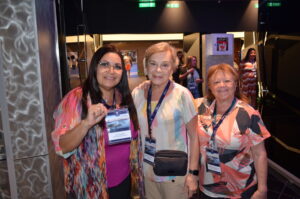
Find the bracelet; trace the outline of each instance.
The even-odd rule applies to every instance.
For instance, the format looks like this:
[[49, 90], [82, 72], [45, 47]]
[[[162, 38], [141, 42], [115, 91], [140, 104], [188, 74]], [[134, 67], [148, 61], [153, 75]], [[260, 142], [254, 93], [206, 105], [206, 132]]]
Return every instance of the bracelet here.
[[199, 170], [192, 170], [190, 168], [188, 172], [193, 175], [198, 176], [199, 174]]

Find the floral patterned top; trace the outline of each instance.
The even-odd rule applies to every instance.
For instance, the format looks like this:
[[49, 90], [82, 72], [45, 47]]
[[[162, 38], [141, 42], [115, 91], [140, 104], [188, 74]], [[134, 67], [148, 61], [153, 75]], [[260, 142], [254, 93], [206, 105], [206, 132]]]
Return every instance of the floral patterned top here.
[[225, 118], [217, 130], [215, 138], [219, 155], [221, 171], [221, 175], [207, 171], [206, 158], [206, 149], [208, 146], [213, 130], [212, 124], [213, 118], [213, 113], [215, 105], [215, 100], [210, 104], [206, 98], [200, 98], [195, 101], [198, 108], [199, 135], [201, 164], [199, 176], [200, 184], [200, 188], [202, 192], [211, 197], [240, 198], [240, 194], [258, 182], [255, 173], [254, 163], [251, 151], [251, 147], [260, 143], [270, 136], [270, 134], [266, 128], [261, 118], [260, 114], [249, 105], [238, 99], [229, 113]]
[[[65, 189], [68, 196], [76, 198], [93, 199], [91, 198], [104, 199], [109, 198], [107, 190], [106, 158], [105, 147], [105, 140], [104, 131], [97, 125], [91, 128], [86, 135], [79, 146], [71, 152], [63, 154], [59, 144], [59, 137], [80, 123], [81, 119], [81, 109], [82, 89], [78, 87], [69, 92], [64, 98], [54, 113], [55, 125], [55, 130], [51, 133], [56, 153], [64, 157], [63, 163], [64, 165], [64, 179]], [[140, 136], [139, 134], [138, 139], [131, 141], [130, 146], [130, 157], [129, 155], [131, 170], [132, 195], [138, 195], [143, 199], [144, 193], [143, 179], [142, 172], [142, 156], [140, 152], [141, 147]]]

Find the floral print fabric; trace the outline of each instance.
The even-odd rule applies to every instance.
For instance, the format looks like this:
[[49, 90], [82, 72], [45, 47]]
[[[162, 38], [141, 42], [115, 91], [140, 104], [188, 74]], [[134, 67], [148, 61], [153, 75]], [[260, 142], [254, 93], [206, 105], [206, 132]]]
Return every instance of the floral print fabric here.
[[215, 174], [206, 170], [206, 150], [213, 131], [212, 125], [215, 102], [209, 103], [206, 98], [201, 98], [196, 100], [196, 104], [198, 108], [199, 136], [201, 157], [200, 178], [200, 190], [210, 197], [219, 197], [240, 198], [241, 193], [243, 192], [253, 185], [257, 183], [252, 155], [251, 151], [251, 147], [260, 143], [270, 135], [263, 122], [259, 113], [249, 105], [239, 100], [235, 104], [229, 113], [225, 118], [217, 130], [216, 135], [216, 140], [220, 161], [221, 175]]
[[[81, 198], [90, 198], [105, 199], [109, 198], [107, 191], [106, 172], [105, 145], [104, 133], [98, 125], [96, 125], [88, 131], [81, 144], [73, 151], [69, 153], [63, 154], [59, 144], [59, 137], [74, 127], [81, 122], [81, 109], [82, 89], [78, 87], [74, 89], [67, 94], [59, 105], [54, 114], [55, 124], [55, 129], [52, 133], [52, 138], [56, 152], [65, 158], [63, 162], [64, 166], [65, 183], [65, 187], [68, 197]], [[132, 194], [136, 194], [143, 198], [144, 192], [141, 161], [143, 161], [138, 158], [142, 158], [141, 153], [139, 153], [141, 146], [140, 138], [138, 135], [138, 139], [131, 142], [130, 151], [130, 163], [132, 171], [131, 174], [132, 190]]]
[[[172, 82], [170, 88], [172, 88], [171, 92], [168, 92], [163, 101], [153, 121], [152, 126], [152, 135], [156, 140], [156, 151], [165, 149], [187, 151], [187, 139], [187, 130], [185, 125], [197, 114], [191, 93], [187, 89], [180, 85], [176, 83]], [[147, 100], [145, 96], [144, 90], [140, 88], [135, 88], [132, 94], [137, 109], [141, 130], [142, 140], [144, 141], [146, 136], [148, 136], [148, 125], [146, 109], [147, 109]], [[144, 162], [144, 174], [146, 178], [156, 182], [162, 182], [169, 181], [176, 178], [176, 181], [182, 183], [184, 182], [185, 177], [179, 176], [157, 176], [154, 174], [152, 165]], [[152, 112], [158, 101], [152, 101]]]

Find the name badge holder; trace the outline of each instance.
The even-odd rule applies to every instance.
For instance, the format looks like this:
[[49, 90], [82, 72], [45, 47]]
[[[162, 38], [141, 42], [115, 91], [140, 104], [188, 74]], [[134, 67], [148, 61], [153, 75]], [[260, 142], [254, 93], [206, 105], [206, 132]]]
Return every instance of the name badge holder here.
[[218, 105], [215, 105], [213, 116], [214, 119], [212, 123], [213, 128], [213, 132], [211, 136], [211, 138], [209, 142], [209, 146], [206, 149], [207, 161], [206, 159], [207, 165], [206, 164], [207, 171], [215, 173], [219, 175], [221, 174], [220, 160], [217, 146], [215, 138], [218, 127], [219, 127], [225, 118], [233, 107], [236, 101], [236, 98], [234, 98], [231, 105], [222, 116], [218, 123], [216, 125], [216, 106]]
[[145, 162], [151, 165], [154, 165], [154, 155], [156, 152], [156, 142], [155, 138], [152, 137], [152, 131], [151, 126], [154, 119], [163, 100], [166, 95], [171, 83], [171, 81], [169, 80], [155, 108], [152, 114], [151, 113], [151, 104], [152, 92], [152, 88], [151, 84], [148, 91], [147, 102], [147, 110], [148, 128], [148, 132], [149, 136], [145, 137], [145, 141], [144, 158], [144, 162]]
[[210, 145], [206, 150], [207, 160], [206, 159], [207, 165], [207, 171], [215, 173], [220, 175], [221, 174], [221, 170], [220, 163], [219, 154], [217, 148]]
[[109, 145], [111, 145], [129, 142], [132, 140], [132, 136], [130, 126], [130, 117], [129, 113], [128, 108], [123, 108], [119, 109], [109, 110], [107, 115], [105, 118], [106, 125], [108, 134], [108, 141]]
[[190, 77], [191, 79], [189, 83], [188, 84], [188, 88], [191, 90], [195, 90], [197, 85], [194, 79], [194, 72], [188, 75], [192, 75]]
[[191, 90], [195, 90], [196, 89], [196, 85], [194, 84], [189, 84], [189, 89]]
[[145, 141], [144, 158], [144, 162], [145, 162], [151, 165], [154, 165], [154, 156], [156, 152], [156, 140], [154, 138], [146, 137], [145, 136]]

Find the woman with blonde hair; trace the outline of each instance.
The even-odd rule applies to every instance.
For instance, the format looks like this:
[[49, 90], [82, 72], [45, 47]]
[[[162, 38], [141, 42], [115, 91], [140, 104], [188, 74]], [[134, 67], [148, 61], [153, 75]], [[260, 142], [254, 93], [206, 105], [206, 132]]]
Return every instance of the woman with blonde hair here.
[[183, 67], [180, 75], [180, 79], [184, 81], [182, 82], [187, 82], [183, 85], [186, 87], [187, 87], [192, 94], [195, 99], [202, 97], [202, 88], [201, 84], [203, 81], [201, 77], [201, 73], [200, 72], [197, 68], [197, 57], [195, 56], [188, 56], [187, 59], [185, 67], [184, 68]]
[[[141, 130], [144, 152], [143, 150], [144, 161], [143, 165], [145, 180], [146, 199], [186, 199], [191, 196], [197, 189], [198, 172], [199, 148], [197, 137], [197, 113], [193, 102], [193, 98], [191, 94], [187, 89], [171, 80], [171, 76], [175, 67], [177, 66], [177, 61], [176, 50], [172, 46], [165, 42], [161, 42], [151, 46], [146, 50], [145, 57], [148, 75], [150, 82], [146, 88], [138, 87], [133, 90], [132, 94], [137, 110]], [[155, 174], [153, 170], [154, 162], [154, 154], [162, 150], [176, 150], [188, 152], [189, 161], [188, 166], [189, 173], [185, 170], [183, 176], [159, 176]]]
[[198, 109], [199, 138], [200, 146], [200, 166], [199, 181], [202, 199], [219, 198], [239, 198], [266, 199], [267, 189], [267, 156], [264, 144], [264, 140], [271, 136], [263, 122], [259, 113], [246, 103], [245, 98], [239, 89], [239, 75], [233, 67], [227, 64], [219, 64], [209, 67], [207, 78], [208, 92], [207, 96], [196, 101]]

